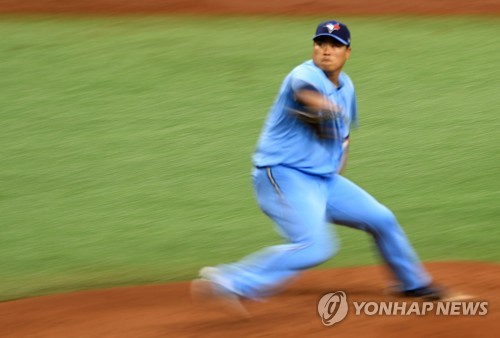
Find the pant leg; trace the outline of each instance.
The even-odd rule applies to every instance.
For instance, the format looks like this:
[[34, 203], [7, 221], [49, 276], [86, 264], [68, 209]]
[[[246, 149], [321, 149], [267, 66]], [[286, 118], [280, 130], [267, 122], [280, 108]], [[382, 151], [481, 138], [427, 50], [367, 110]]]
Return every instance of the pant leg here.
[[342, 176], [336, 175], [330, 186], [327, 213], [328, 220], [334, 223], [347, 226], [366, 231], [371, 234], [382, 257], [402, 284], [403, 290], [409, 290], [424, 286], [430, 283], [430, 278], [425, 271], [401, 227], [393, 213], [360, 187]]
[[284, 237], [287, 243], [266, 248], [245, 258], [239, 262], [219, 266], [226, 282], [234, 292], [249, 298], [258, 298], [265, 296], [296, 275], [302, 270], [318, 265], [332, 256], [336, 249], [331, 226], [327, 223], [325, 218], [328, 186], [325, 179], [305, 174], [297, 170], [279, 166], [270, 168], [256, 169], [253, 175], [253, 182], [258, 203], [263, 212], [274, 221], [279, 231]]

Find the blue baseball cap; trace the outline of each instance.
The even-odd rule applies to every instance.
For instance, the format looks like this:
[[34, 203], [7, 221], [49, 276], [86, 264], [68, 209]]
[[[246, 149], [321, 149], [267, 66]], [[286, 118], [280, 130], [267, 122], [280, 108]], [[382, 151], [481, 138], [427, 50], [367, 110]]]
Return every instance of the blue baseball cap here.
[[320, 37], [330, 37], [337, 40], [346, 46], [350, 46], [351, 41], [350, 37], [350, 33], [346, 25], [335, 20], [331, 20], [320, 23], [317, 27], [315, 37], [314, 35], [313, 40], [315, 40]]

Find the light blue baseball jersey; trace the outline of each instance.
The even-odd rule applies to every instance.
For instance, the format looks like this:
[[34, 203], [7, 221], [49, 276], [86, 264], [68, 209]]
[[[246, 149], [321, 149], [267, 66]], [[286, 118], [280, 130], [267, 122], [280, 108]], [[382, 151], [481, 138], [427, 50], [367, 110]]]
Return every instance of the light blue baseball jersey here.
[[[341, 71], [339, 78], [339, 88], [335, 87], [322, 70], [309, 60], [293, 69], [287, 76], [283, 82], [278, 95], [269, 113], [253, 157], [253, 164], [258, 167], [282, 165], [294, 168], [310, 174], [328, 176], [337, 171], [342, 153], [342, 143], [349, 134], [350, 126], [357, 124], [357, 118], [356, 97], [354, 87], [348, 75]], [[340, 137], [334, 138], [319, 138], [312, 127], [290, 112], [290, 109], [305, 110], [294, 98], [294, 92], [304, 88], [311, 87], [329, 98], [341, 108], [340, 116], [334, 120], [327, 121]]]

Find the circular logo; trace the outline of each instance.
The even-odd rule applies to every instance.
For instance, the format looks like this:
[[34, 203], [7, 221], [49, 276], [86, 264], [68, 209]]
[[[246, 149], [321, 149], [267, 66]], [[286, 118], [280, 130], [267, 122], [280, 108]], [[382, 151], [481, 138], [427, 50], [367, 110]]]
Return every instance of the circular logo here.
[[346, 294], [342, 291], [339, 291], [331, 293], [326, 294], [318, 301], [318, 312], [323, 324], [326, 326], [330, 326], [343, 320], [346, 316], [348, 312], [348, 307], [347, 298]]

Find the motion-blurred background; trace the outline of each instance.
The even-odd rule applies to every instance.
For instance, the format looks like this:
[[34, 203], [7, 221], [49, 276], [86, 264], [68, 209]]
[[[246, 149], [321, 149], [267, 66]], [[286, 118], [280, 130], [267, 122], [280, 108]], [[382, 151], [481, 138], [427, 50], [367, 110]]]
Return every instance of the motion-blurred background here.
[[[328, 8], [318, 13], [318, 7], [302, 2], [233, 1], [228, 8], [220, 1], [205, 2], [193, 10], [191, 1], [143, 1], [139, 4], [113, 1], [0, 1], [0, 205], [0, 300], [80, 289], [192, 279], [201, 266], [235, 260], [257, 249], [281, 240], [254, 201], [250, 180], [251, 157], [262, 123], [283, 79], [292, 68], [310, 57], [315, 24], [331, 17], [346, 22], [352, 33], [353, 53], [345, 69], [357, 87], [361, 127], [352, 134], [352, 147], [346, 176], [360, 184], [395, 212], [422, 260], [478, 260], [498, 262], [500, 182], [499, 165], [500, 124], [499, 1], [433, 1], [431, 5], [414, 8], [402, 1], [379, 2], [370, 16], [367, 7]], [[338, 227], [342, 251], [325, 266], [369, 265], [379, 261], [366, 234]]]

